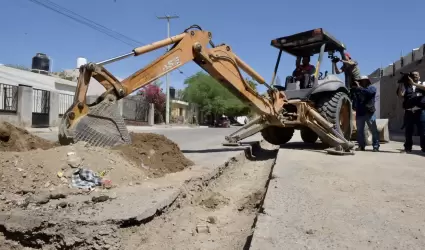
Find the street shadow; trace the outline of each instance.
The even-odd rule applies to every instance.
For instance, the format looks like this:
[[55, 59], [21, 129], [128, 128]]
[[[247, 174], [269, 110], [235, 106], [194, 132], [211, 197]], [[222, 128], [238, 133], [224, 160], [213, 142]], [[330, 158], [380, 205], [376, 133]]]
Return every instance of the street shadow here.
[[193, 150], [180, 150], [184, 153], [206, 153], [223, 152], [239, 151], [243, 151], [245, 148], [240, 147], [236, 148], [227, 147], [225, 148], [219, 148], [211, 149]]
[[254, 143], [249, 147], [245, 148], [245, 155], [249, 160], [254, 161], [263, 161], [272, 159], [276, 158], [278, 153], [278, 149], [266, 149], [262, 147], [259, 143]]
[[425, 156], [425, 153], [420, 150], [412, 150], [412, 151], [408, 153], [404, 153], [404, 151], [403, 153], [404, 149], [398, 149], [397, 148], [398, 152], [392, 152], [394, 153], [403, 154], [412, 155]]
[[380, 149], [379, 152], [373, 152], [373, 149], [371, 148], [366, 148], [365, 151], [362, 152], [379, 153], [377, 154], [382, 153], [391, 153], [400, 154], [401, 152], [402, 151], [398, 149], [398, 151], [394, 151], [384, 150]]
[[256, 161], [260, 161], [272, 159], [276, 157], [278, 149], [277, 151], [276, 149], [272, 150], [266, 149], [261, 147], [260, 143], [258, 141], [250, 144], [246, 143], [247, 144], [246, 146], [232, 147], [227, 147], [211, 149], [191, 150], [180, 150], [184, 153], [209, 153], [230, 152], [234, 152], [239, 151], [244, 153], [246, 158], [249, 160]]
[[288, 143], [281, 145], [280, 148], [284, 149], [295, 149], [300, 150], [317, 151], [321, 151], [326, 149], [330, 147], [320, 142], [313, 143], [297, 142], [288, 142]]
[[248, 146], [259, 142], [257, 141], [245, 141], [243, 142], [239, 142], [241, 146], [245, 145], [249, 145]]
[[[323, 153], [323, 150], [330, 148], [327, 145], [320, 142], [313, 143], [297, 142], [290, 142], [280, 146], [281, 149], [285, 149], [304, 150], [315, 152]], [[380, 151], [378, 152], [373, 152], [372, 147], [368, 146], [365, 151], [361, 151], [359, 152], [381, 153], [391, 153], [400, 154], [402, 150], [401, 149], [393, 150], [386, 150], [380, 149]], [[419, 150], [420, 151], [413, 151], [409, 154], [416, 154], [420, 155], [425, 156], [425, 153], [423, 153]], [[354, 153], [359, 151], [356, 151], [353, 149]]]

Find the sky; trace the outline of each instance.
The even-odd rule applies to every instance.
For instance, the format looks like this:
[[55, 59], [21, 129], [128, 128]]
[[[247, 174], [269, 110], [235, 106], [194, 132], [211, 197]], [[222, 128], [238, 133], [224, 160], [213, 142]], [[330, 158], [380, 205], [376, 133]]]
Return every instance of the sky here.
[[[153, 1], [131, 0], [49, 0], [55, 3], [113, 30], [146, 44], [167, 38], [166, 20], [157, 20], [157, 16], [178, 14], [179, 18], [171, 20], [171, 35], [178, 34], [191, 25], [196, 24], [211, 32], [215, 44], [225, 43], [231, 46], [233, 51], [268, 81], [271, 79], [278, 51], [269, 45], [272, 39], [320, 27], [325, 29], [345, 44], [352, 57], [358, 61], [363, 75], [369, 74], [381, 65], [386, 66], [399, 59], [401, 53], [406, 54], [425, 43], [425, 32], [421, 32], [425, 1], [417, 0], [392, 1], [386, 0], [333, 0], [319, 1], [307, 0], [301, 1], [267, 0], [260, 1], [232, 0], [197, 1], [193, 0], [157, 0]], [[1, 6], [0, 24], [2, 23], [2, 33], [0, 41], [0, 63], [25, 65], [30, 68], [32, 57], [38, 52], [47, 54], [52, 60], [53, 71], [75, 68], [78, 57], [84, 57], [93, 62], [99, 61], [130, 52], [134, 47], [117, 40], [53, 11], [27, 0], [0, 0]], [[165, 52], [163, 48], [148, 54], [127, 59], [107, 66], [110, 71], [118, 77], [125, 78], [140, 69]], [[185, 78], [201, 70], [195, 63], [191, 62], [181, 68], [182, 74], [175, 70], [170, 76], [170, 85], [178, 89], [183, 88]], [[294, 70], [295, 58], [287, 54], [283, 54], [278, 75], [282, 81]], [[322, 70], [331, 72], [330, 63], [324, 63]]]

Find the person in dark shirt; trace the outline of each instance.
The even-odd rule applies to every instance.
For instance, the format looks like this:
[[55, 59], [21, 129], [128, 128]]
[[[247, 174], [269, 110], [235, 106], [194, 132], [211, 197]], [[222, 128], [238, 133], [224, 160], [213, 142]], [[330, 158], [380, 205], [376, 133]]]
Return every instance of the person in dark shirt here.
[[420, 82], [420, 75], [418, 71], [414, 71], [409, 74], [406, 74], [398, 81], [399, 85], [397, 89], [397, 95], [401, 98], [403, 98], [403, 109], [405, 110], [404, 117], [404, 122], [403, 126], [405, 130], [405, 135], [404, 152], [410, 153], [412, 151], [414, 127], [416, 126], [420, 137], [420, 144], [422, 152], [425, 152], [425, 82]]
[[379, 140], [379, 133], [377, 128], [375, 111], [376, 111], [375, 107], [376, 87], [372, 85], [368, 77], [363, 75], [359, 80], [353, 82], [352, 91], [355, 96], [354, 101], [355, 101], [356, 113], [357, 138], [358, 146], [357, 151], [364, 151], [366, 146], [365, 137], [365, 124], [367, 124], [372, 134], [372, 144], [374, 152], [378, 152], [380, 147]]

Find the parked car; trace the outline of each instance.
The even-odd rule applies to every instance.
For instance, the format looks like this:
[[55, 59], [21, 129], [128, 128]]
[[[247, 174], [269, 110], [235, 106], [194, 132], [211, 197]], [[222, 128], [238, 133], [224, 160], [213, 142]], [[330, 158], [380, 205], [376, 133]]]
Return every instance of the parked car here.
[[229, 128], [230, 126], [230, 121], [228, 117], [226, 116], [224, 117], [220, 117], [215, 123], [215, 127]]

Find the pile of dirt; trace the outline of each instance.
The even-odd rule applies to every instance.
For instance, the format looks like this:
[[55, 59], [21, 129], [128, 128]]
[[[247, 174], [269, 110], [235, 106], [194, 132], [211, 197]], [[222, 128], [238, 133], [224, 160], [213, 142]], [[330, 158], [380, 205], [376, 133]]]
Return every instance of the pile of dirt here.
[[73, 172], [80, 168], [88, 169], [98, 173], [105, 173], [104, 178], [112, 181], [112, 185], [123, 186], [132, 185], [136, 185], [143, 182], [147, 176], [144, 170], [135, 166], [116, 153], [104, 148], [88, 147], [83, 143], [78, 143], [73, 145], [57, 147], [46, 150], [33, 150], [25, 152], [0, 152], [0, 196], [2, 191], [16, 193], [37, 192], [44, 190], [52, 190], [60, 188], [68, 188], [72, 182], [71, 178]]
[[26, 130], [22, 128], [17, 127], [7, 122], [0, 122], [0, 151], [9, 151], [20, 152], [38, 149], [42, 149], [44, 150], [59, 146], [59, 143], [54, 143], [34, 135], [30, 133]]
[[122, 155], [139, 166], [147, 170], [150, 177], [161, 177], [168, 173], [172, 173], [181, 171], [190, 166], [195, 165], [191, 160], [187, 159], [181, 151], [178, 145], [166, 137], [162, 135], [151, 133], [131, 133], [132, 144], [128, 145], [121, 145], [114, 148], [122, 153]]

